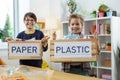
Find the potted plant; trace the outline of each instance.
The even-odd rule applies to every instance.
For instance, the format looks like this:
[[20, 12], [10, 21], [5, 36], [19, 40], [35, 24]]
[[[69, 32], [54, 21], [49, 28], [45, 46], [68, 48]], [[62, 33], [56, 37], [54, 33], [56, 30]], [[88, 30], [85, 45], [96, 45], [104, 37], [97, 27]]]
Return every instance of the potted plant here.
[[71, 14], [76, 10], [77, 6], [76, 2], [74, 1], [76, 0], [69, 0], [67, 3], [68, 8], [69, 6], [69, 11]]
[[108, 42], [107, 45], [107, 50], [110, 51], [111, 51], [111, 43]]
[[90, 14], [91, 18], [96, 18], [96, 10], [95, 10], [91, 13]]
[[105, 4], [101, 4], [98, 9], [99, 12], [105, 12], [109, 10], [109, 7]]
[[105, 4], [101, 4], [98, 9], [99, 13], [98, 14], [99, 17], [104, 17], [105, 14], [108, 10], [109, 12], [109, 7]]

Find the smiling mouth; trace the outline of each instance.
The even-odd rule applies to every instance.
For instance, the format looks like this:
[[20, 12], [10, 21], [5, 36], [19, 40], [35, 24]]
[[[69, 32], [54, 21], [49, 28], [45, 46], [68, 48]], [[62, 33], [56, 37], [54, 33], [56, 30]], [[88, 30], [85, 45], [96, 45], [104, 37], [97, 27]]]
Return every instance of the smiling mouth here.
[[74, 31], [78, 31], [80, 29], [71, 29]]

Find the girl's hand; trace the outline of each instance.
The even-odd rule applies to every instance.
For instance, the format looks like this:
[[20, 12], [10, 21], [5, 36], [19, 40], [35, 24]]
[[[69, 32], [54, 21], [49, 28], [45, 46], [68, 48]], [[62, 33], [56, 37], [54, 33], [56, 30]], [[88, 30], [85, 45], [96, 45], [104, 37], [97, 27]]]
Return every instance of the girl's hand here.
[[53, 32], [52, 37], [53, 40], [56, 40], [56, 36], [57, 38], [56, 32]]
[[42, 46], [45, 47], [48, 45], [48, 39], [51, 37], [45, 36], [46, 37], [42, 38], [41, 42], [42, 40]]

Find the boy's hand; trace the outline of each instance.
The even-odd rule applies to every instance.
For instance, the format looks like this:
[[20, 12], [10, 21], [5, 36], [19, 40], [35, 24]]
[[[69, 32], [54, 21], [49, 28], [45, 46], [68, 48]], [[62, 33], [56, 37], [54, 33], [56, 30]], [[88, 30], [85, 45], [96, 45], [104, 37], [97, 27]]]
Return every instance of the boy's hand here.
[[22, 41], [22, 39], [17, 38], [15, 39], [13, 40], [15, 41]]
[[5, 40], [6, 42], [11, 41], [22, 41], [22, 39], [17, 39], [19, 38], [13, 39], [9, 37], [6, 37]]
[[98, 39], [98, 34], [95, 30], [94, 34], [94, 38]]
[[42, 46], [45, 47], [46, 47], [48, 43], [48, 39], [51, 37], [45, 36], [46, 37], [42, 38], [41, 42], [42, 40]]
[[54, 40], [56, 40], [56, 36], [57, 36], [55, 31], [54, 33], [53, 31], [52, 38]]
[[94, 38], [97, 39], [95, 43], [97, 44], [97, 48], [98, 52], [100, 51], [98, 38], [98, 34], [95, 30], [94, 34]]
[[5, 40], [6, 42], [14, 40], [12, 38], [8, 37], [6, 37]]

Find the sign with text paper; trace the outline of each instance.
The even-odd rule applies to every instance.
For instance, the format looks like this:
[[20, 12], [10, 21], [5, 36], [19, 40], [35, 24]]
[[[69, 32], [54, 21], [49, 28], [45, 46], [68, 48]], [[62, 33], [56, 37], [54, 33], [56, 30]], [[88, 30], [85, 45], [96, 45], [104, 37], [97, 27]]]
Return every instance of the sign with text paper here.
[[80, 58], [78, 57], [92, 57], [91, 50], [91, 41], [88, 41], [84, 42], [55, 42], [54, 45], [54, 57], [59, 58], [68, 58], [72, 57], [72, 58], [76, 57]]
[[98, 49], [97, 42], [96, 44], [97, 40], [95, 39], [78, 39], [76, 40], [51, 40], [50, 43], [50, 60], [54, 62], [85, 62], [96, 61], [97, 59]]
[[11, 59], [40, 59], [42, 56], [42, 52], [41, 41], [40, 40], [36, 41], [38, 40], [34, 41], [12, 41], [8, 42], [8, 58]]

